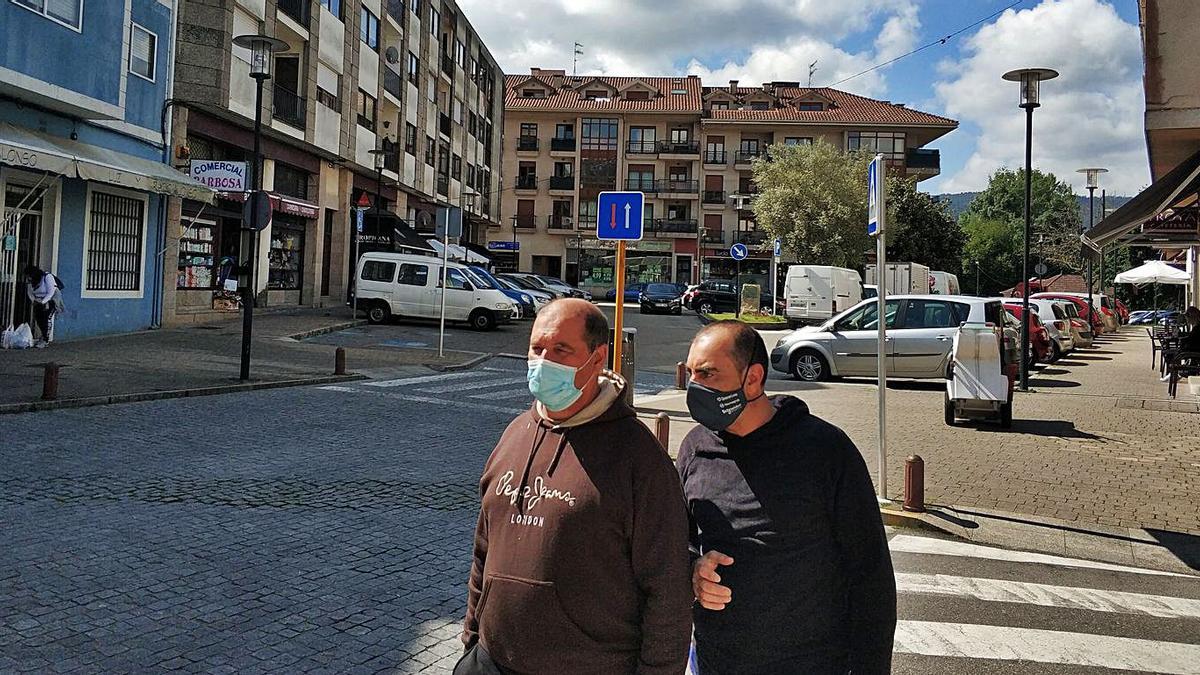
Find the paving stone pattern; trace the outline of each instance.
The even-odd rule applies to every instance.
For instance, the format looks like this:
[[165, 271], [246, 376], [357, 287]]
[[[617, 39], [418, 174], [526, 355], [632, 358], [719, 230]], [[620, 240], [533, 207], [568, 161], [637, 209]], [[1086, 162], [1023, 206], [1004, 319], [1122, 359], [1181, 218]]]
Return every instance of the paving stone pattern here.
[[0, 672], [79, 673], [449, 672], [460, 652], [456, 637], [463, 612], [480, 468], [507, 419], [498, 413], [473, 412], [469, 421], [478, 433], [463, 433], [464, 413], [306, 388], [21, 415], [4, 419], [0, 460], [6, 468], [0, 487], [0, 525], [7, 541], [0, 551]]

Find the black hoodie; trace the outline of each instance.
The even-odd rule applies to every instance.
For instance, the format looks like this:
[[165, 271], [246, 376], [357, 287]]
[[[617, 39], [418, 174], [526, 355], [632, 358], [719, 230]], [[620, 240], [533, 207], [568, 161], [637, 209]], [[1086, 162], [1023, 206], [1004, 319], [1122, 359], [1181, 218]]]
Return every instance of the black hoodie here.
[[683, 440], [677, 464], [693, 524], [692, 556], [715, 549], [735, 559], [733, 565], [717, 567], [723, 585], [730, 587], [733, 600], [721, 611], [704, 610], [697, 602], [694, 613], [696, 648], [703, 665], [701, 675], [780, 673], [877, 675], [889, 672], [896, 617], [896, 588], [890, 556], [870, 476], [858, 449], [840, 429], [811, 415], [804, 401], [788, 396], [773, 396], [776, 413], [770, 422], [744, 437], [697, 427]]
[[463, 639], [468, 647], [477, 641], [505, 672], [536, 674], [681, 674], [685, 669], [690, 635], [692, 598], [687, 537], [687, 517], [677, 474], [660, 444], [618, 394], [610, 407], [593, 420], [569, 427], [548, 424], [533, 409], [512, 421], [486, 464], [480, 483], [482, 505], [477, 527]]

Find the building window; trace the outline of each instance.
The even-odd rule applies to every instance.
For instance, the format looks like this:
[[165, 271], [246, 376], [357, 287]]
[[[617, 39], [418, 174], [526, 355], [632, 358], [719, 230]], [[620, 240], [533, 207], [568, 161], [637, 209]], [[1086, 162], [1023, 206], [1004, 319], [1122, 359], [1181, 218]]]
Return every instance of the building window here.
[[824, 110], [824, 105], [820, 102], [802, 102], [796, 105], [796, 108], [801, 111], [820, 111]]
[[379, 46], [380, 23], [378, 18], [364, 6], [361, 9], [361, 18], [359, 30], [360, 36], [360, 40], [373, 50], [378, 52]]
[[417, 127], [412, 124], [406, 124], [405, 137], [405, 153], [415, 156], [416, 152], [417, 136]]
[[546, 98], [546, 92], [541, 89], [524, 89], [521, 94], [522, 98], [539, 99]]
[[729, 110], [729, 102], [719, 101], [721, 102], [716, 102], [712, 103], [711, 108], [713, 110]]
[[581, 149], [586, 150], [616, 150], [618, 146], [618, 123], [617, 119], [593, 118], [584, 118], [581, 127], [582, 136]]
[[357, 121], [359, 125], [374, 132], [375, 128], [376, 110], [376, 99], [363, 90], [360, 89], [358, 93], [358, 100]]
[[598, 101], [606, 101], [610, 98], [608, 92], [604, 90], [588, 90], [585, 95], [585, 100]]
[[573, 124], [556, 124], [555, 138], [560, 139], [574, 139], [574, 128]]
[[846, 151], [851, 152], [882, 153], [888, 161], [903, 163], [905, 159], [905, 132], [866, 132], [852, 131], [847, 133], [847, 140]]
[[90, 204], [85, 236], [86, 245], [84, 291], [140, 296], [144, 255], [147, 200], [143, 197], [135, 197], [96, 190], [90, 192]]
[[430, 31], [433, 36], [440, 37], [440, 14], [438, 10], [432, 7], [430, 9]]
[[417, 86], [419, 82], [419, 69], [420, 69], [418, 57], [410, 51], [408, 55], [408, 66], [407, 75], [409, 82]]
[[466, 54], [466, 50], [462, 41], [456, 40], [455, 47], [455, 63], [461, 67], [465, 66]]
[[421, 4], [420, 0], [411, 0], [411, 10], [419, 19], [420, 15]]
[[555, 162], [553, 170], [554, 171], [553, 176], [561, 178], [569, 178], [573, 176], [574, 163], [570, 162]]
[[756, 111], [765, 111], [770, 109], [770, 105], [769, 102], [760, 101], [756, 101], [750, 103], [750, 109]]
[[461, 180], [462, 174], [462, 161], [461, 157], [453, 154], [451, 162], [451, 177], [456, 180]]
[[523, 138], [536, 138], [538, 134], [538, 125], [534, 123], [522, 123], [520, 126], [520, 136]]
[[427, 165], [432, 167], [436, 165], [436, 145], [433, 138], [427, 136], [427, 143], [425, 149], [425, 160]]
[[337, 18], [340, 20], [342, 17], [342, 0], [319, 0], [321, 6], [325, 8]]
[[329, 92], [318, 86], [316, 98], [319, 103], [335, 112], [340, 114], [341, 110], [340, 100], [337, 95]]
[[474, 112], [470, 112], [468, 118], [468, 132], [472, 137], [477, 136], [478, 124], [478, 117]]
[[48, 18], [78, 31], [81, 30], [82, 14], [82, 0], [11, 0], [18, 5], [24, 7]]
[[143, 78], [153, 82], [155, 78], [157, 37], [154, 33], [136, 24], [131, 24], [131, 38], [129, 52], [129, 71]]
[[466, 176], [465, 185], [470, 186], [474, 186], [476, 182], [476, 168], [472, 165], [468, 164], [466, 168]]
[[683, 128], [672, 128], [670, 131], [670, 142], [673, 144], [684, 144], [689, 142], [690, 134], [689, 129]]
[[784, 143], [786, 145], [812, 145], [813, 141], [813, 137], [786, 137]]
[[272, 221], [268, 259], [268, 277], [267, 288], [277, 290], [300, 290], [302, 286], [306, 221], [300, 217], [281, 214], [275, 214]]
[[274, 191], [302, 199], [308, 199], [309, 174], [302, 170], [276, 161], [274, 176]]
[[636, 100], [644, 101], [649, 99], [649, 91], [637, 90], [635, 91], [629, 91], [624, 94], [624, 98], [631, 101]]

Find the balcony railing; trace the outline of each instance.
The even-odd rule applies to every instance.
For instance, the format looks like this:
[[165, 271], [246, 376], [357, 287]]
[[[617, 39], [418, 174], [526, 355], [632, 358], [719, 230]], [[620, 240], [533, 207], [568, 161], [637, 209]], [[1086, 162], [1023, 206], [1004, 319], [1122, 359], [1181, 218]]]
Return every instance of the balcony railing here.
[[402, 95], [403, 81], [401, 76], [390, 68], [384, 67], [384, 90], [398, 99], [402, 99]]
[[578, 218], [577, 228], [580, 230], [595, 230], [597, 225], [596, 216], [594, 215], [580, 215]]
[[309, 16], [308, 12], [309, 0], [278, 0], [277, 6], [280, 11], [293, 19], [303, 27], [308, 28], [309, 24]]
[[655, 186], [656, 182], [653, 178], [643, 178], [639, 179], [626, 179], [626, 191], [634, 191], [648, 193], [656, 193], [656, 188]]
[[757, 184], [753, 182], [740, 182], [737, 194], [744, 195], [756, 195], [759, 191]]
[[575, 184], [573, 176], [552, 176], [549, 180], [549, 190], [574, 190], [574, 186]]
[[704, 190], [702, 200], [706, 204], [724, 204], [726, 196], [726, 193], [722, 190]]
[[918, 171], [922, 173], [931, 173], [935, 175], [940, 173], [940, 151], [936, 149], [909, 149], [906, 153], [906, 166], [909, 171]]
[[689, 193], [694, 194], [699, 192], [699, 182], [696, 180], [683, 180], [661, 179], [656, 181], [655, 192], [664, 193]]
[[515, 229], [536, 229], [535, 214], [518, 214], [513, 217], [513, 225]]
[[630, 154], [641, 154], [648, 155], [657, 154], [657, 143], [654, 141], [632, 141], [628, 141], [626, 151]]
[[403, 27], [405, 26], [406, 9], [404, 0], [386, 0], [386, 12]]
[[537, 151], [539, 148], [539, 142], [537, 136], [521, 136], [518, 138], [517, 149], [519, 151]]
[[658, 144], [658, 152], [664, 154], [695, 155], [699, 155], [699, 143], [695, 141], [660, 141]]
[[735, 163], [740, 164], [750, 163], [755, 159], [764, 155], [766, 151], [762, 150], [739, 150], [736, 154]]
[[574, 230], [574, 220], [572, 216], [560, 215], [550, 215], [548, 218], [548, 225], [549, 229], [560, 230]]
[[298, 94], [275, 83], [273, 90], [273, 117], [301, 130], [305, 129], [306, 108], [305, 99]]
[[451, 118], [447, 115], [443, 113], [439, 113], [439, 130], [441, 134], [448, 137], [451, 136]]
[[759, 230], [746, 230], [735, 233], [737, 241], [747, 244], [763, 244], [767, 239], [767, 232]]
[[723, 150], [705, 150], [703, 164], [718, 165], [723, 165], [727, 163], [728, 153]]
[[538, 181], [536, 175], [532, 174], [526, 174], [524, 175], [518, 175], [516, 181], [516, 189], [523, 190], [536, 190]]
[[653, 220], [653, 228], [654, 232], [671, 233], [685, 233], [696, 234], [698, 223], [695, 219], [677, 219], [666, 218]]
[[704, 230], [701, 234], [702, 243], [709, 244], [723, 245], [729, 242], [725, 232], [721, 230]]
[[573, 152], [576, 148], [576, 140], [573, 138], [551, 138], [551, 151]]

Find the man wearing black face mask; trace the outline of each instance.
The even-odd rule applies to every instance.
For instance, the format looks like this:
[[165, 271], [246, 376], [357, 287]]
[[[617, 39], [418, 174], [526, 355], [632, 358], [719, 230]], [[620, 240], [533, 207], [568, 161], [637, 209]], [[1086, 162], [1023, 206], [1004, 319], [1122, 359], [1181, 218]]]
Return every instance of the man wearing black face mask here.
[[768, 354], [761, 337], [745, 323], [724, 320], [705, 327], [694, 339], [688, 356], [688, 408], [699, 425], [683, 440], [677, 463], [692, 522], [693, 589], [697, 600], [693, 614], [698, 675], [778, 674], [833, 675], [889, 674], [896, 619], [896, 590], [891, 560], [870, 476], [858, 450], [842, 431], [810, 414], [806, 405], [794, 396], [765, 396]]

